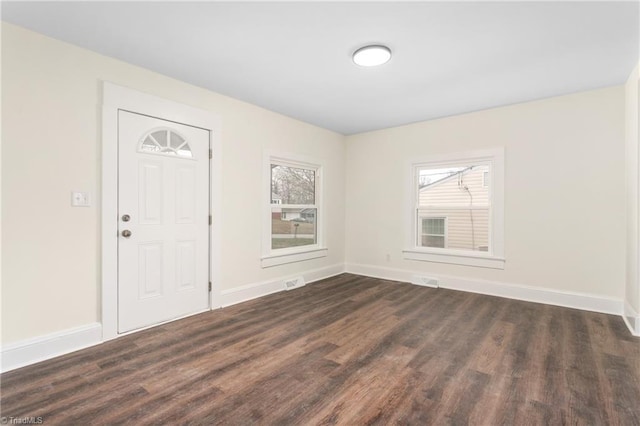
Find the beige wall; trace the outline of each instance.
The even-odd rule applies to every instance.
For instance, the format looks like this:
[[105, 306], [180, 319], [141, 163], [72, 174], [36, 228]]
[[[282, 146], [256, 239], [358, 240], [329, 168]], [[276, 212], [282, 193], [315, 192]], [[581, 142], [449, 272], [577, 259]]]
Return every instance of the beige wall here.
[[[223, 263], [221, 289], [229, 289], [342, 263], [344, 258], [344, 141], [342, 136], [212, 92], [3, 23], [2, 28], [2, 219], [3, 223], [2, 246], [2, 343], [8, 343], [100, 321], [100, 224], [101, 126], [101, 81], [105, 80], [210, 111], [220, 116], [222, 124], [223, 161]], [[263, 150], [291, 152], [324, 160], [329, 257], [265, 269], [260, 267], [261, 245], [261, 202]], [[69, 195], [72, 190], [90, 191], [94, 202], [90, 208], [71, 208]]]
[[[489, 110], [347, 137], [115, 60], [2, 23], [2, 343], [8, 343], [100, 321], [100, 143], [101, 81], [105, 80], [211, 111], [221, 117], [223, 134], [223, 262], [221, 289], [230, 289], [346, 262], [549, 288], [558, 291], [574, 291], [622, 299], [625, 293], [625, 135], [625, 87], [616, 87]], [[496, 146], [506, 147], [506, 270], [497, 270], [401, 260], [406, 212], [406, 161], [413, 158]], [[262, 158], [264, 150], [291, 152], [324, 159], [329, 257], [266, 269], [260, 268], [261, 242]], [[71, 208], [71, 190], [89, 190], [94, 198], [91, 208]]]
[[639, 226], [638, 222], [640, 218], [638, 209], [639, 195], [639, 148], [640, 144], [638, 124], [639, 106], [639, 72], [640, 64], [631, 73], [625, 86], [626, 116], [626, 155], [627, 219], [626, 223], [627, 231], [626, 276], [625, 299], [636, 312], [640, 312], [640, 281], [638, 275], [639, 257], [638, 259]]
[[[442, 275], [540, 287], [560, 291], [577, 292], [622, 299], [624, 292], [625, 268], [624, 87], [619, 86], [424, 122], [347, 137], [346, 183], [347, 217], [346, 260], [348, 264], [371, 265], [409, 271], [423, 272], [432, 276]], [[499, 270], [406, 260], [402, 259], [408, 204], [406, 168], [411, 158], [489, 148], [505, 146], [505, 270]]]

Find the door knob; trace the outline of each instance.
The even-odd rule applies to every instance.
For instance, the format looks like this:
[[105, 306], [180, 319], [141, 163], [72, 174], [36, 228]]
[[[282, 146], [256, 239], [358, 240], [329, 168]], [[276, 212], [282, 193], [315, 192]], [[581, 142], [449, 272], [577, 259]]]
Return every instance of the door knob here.
[[126, 238], [129, 238], [132, 234], [133, 233], [129, 230], [126, 230], [126, 229], [122, 231], [122, 236]]
[[122, 221], [124, 222], [128, 222], [130, 219], [130, 215], [126, 214], [125, 213], [122, 217]]

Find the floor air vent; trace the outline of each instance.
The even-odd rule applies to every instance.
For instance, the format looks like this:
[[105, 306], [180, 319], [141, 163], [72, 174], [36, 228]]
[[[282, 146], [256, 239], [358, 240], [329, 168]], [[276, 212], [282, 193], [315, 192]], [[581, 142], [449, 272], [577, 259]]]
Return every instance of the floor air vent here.
[[417, 275], [412, 277], [411, 283], [415, 285], [418, 285], [428, 287], [439, 288], [439, 280], [436, 278], [421, 276], [417, 276]]
[[285, 290], [293, 290], [293, 289], [301, 287], [305, 285], [304, 278], [302, 277], [298, 277], [293, 279], [285, 280], [284, 283]]

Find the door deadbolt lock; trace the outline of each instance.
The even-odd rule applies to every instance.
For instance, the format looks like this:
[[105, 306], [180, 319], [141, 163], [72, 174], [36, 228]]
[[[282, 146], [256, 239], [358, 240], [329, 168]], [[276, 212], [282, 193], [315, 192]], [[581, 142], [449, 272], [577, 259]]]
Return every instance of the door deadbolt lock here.
[[126, 214], [125, 213], [122, 217], [122, 221], [125, 222], [131, 221], [130, 220], [130, 215]]
[[126, 229], [122, 231], [122, 236], [126, 238], [129, 238], [132, 234], [133, 233], [129, 230], [126, 230]]

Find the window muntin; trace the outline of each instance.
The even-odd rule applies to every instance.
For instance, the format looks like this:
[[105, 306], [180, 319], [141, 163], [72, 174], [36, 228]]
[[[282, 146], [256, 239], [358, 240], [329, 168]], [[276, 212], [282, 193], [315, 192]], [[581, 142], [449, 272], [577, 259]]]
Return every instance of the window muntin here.
[[270, 164], [271, 204], [271, 213], [270, 248], [272, 253], [293, 251], [310, 248], [318, 245], [318, 206], [317, 199], [319, 166], [288, 163], [272, 160]]
[[[436, 250], [443, 249], [471, 252], [490, 251], [491, 241], [491, 206], [490, 187], [485, 185], [485, 173], [490, 173], [491, 163], [484, 161], [476, 162], [454, 162], [446, 164], [424, 164], [416, 166], [416, 208], [415, 213], [416, 223], [423, 226], [416, 226], [416, 247], [422, 247]], [[432, 229], [425, 229], [437, 232], [425, 232], [424, 224]], [[438, 217], [444, 219], [436, 222], [430, 219]]]

